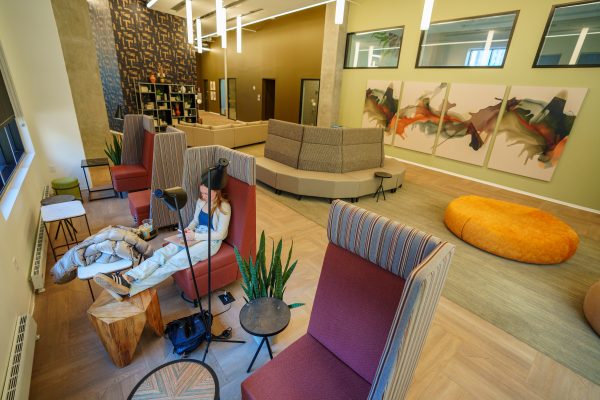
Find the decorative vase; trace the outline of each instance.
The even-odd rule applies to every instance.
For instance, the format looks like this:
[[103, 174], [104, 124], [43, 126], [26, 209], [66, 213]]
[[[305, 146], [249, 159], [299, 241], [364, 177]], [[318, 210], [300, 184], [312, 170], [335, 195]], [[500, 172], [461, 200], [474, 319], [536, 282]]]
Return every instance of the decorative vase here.
[[175, 106], [175, 114], [176, 116], [180, 116], [181, 114], [181, 112], [179, 108], [179, 103], [176, 103]]
[[149, 81], [152, 83], [156, 83], [156, 75], [153, 73], [151, 73], [149, 77]]
[[160, 83], [164, 83], [165, 81], [165, 76], [164, 74], [160, 74], [159, 77], [159, 81]]

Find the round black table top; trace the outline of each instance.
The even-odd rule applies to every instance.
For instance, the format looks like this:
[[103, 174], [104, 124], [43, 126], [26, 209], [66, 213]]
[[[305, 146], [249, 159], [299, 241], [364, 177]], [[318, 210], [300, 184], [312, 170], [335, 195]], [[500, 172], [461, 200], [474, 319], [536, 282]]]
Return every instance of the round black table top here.
[[384, 171], [378, 171], [374, 173], [375, 177], [384, 178], [391, 178], [392, 176], [393, 175], [389, 173]]
[[71, 195], [54, 195], [41, 200], [41, 205], [43, 206], [61, 203], [64, 202], [74, 201], [75, 200], [75, 196]]
[[178, 359], [159, 366], [150, 372], [138, 382], [130, 394], [127, 400], [142, 399], [158, 399], [191, 398], [199, 400], [217, 400], [220, 398], [219, 391], [219, 383], [216, 375], [213, 369], [208, 365], [200, 361], [193, 359]]
[[266, 337], [275, 335], [281, 332], [286, 328], [290, 321], [291, 314], [288, 306], [283, 301], [273, 297], [262, 297], [251, 301], [244, 305], [240, 313], [240, 323], [243, 329], [254, 336]]

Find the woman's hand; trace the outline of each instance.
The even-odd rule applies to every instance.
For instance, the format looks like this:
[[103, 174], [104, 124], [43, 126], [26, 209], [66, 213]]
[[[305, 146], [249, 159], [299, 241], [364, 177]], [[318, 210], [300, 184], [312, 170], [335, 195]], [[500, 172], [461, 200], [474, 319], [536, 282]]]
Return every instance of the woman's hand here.
[[186, 239], [187, 241], [191, 241], [195, 239], [195, 232], [186, 228], [185, 231]]

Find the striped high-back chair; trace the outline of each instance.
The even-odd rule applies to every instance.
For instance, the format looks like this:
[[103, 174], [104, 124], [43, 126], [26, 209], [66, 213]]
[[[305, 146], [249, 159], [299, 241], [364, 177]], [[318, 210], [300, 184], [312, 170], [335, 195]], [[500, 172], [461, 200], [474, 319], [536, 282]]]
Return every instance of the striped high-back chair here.
[[154, 123], [152, 117], [146, 115], [136, 114], [129, 114], [124, 116], [123, 137], [121, 159], [121, 165], [128, 165], [141, 164], [144, 138], [144, 131], [155, 133]]
[[[183, 169], [183, 161], [186, 148], [186, 138], [185, 133], [180, 130], [173, 127], [169, 126], [165, 133], [157, 134], [154, 139], [154, 156], [151, 185], [150, 190], [151, 194], [157, 189], [163, 189], [177, 186], [181, 186]], [[170, 210], [163, 201], [151, 195], [150, 210], [150, 217], [153, 221], [153, 227], [158, 228], [178, 224], [178, 218], [177, 214]]]
[[[256, 255], [256, 192], [255, 157], [221, 146], [208, 146], [188, 148], [185, 153], [182, 185], [188, 196], [188, 201], [182, 211], [182, 219], [186, 225], [193, 218], [196, 202], [200, 194], [200, 186], [202, 174], [210, 167], [214, 166], [220, 158], [225, 158], [230, 162], [227, 168], [228, 178], [226, 186], [223, 191], [231, 207], [231, 214], [227, 237], [222, 244], [218, 252], [212, 258], [212, 270], [211, 279], [212, 291], [220, 288], [236, 280], [239, 276], [239, 271], [233, 248], [237, 247], [243, 257], [247, 258], [251, 253]], [[196, 298], [191, 273], [188, 268], [176, 273], [173, 278], [189, 298]], [[207, 291], [207, 280], [208, 274], [206, 261], [202, 261], [194, 265], [195, 276], [201, 295], [205, 295]]]
[[[242, 397], [246, 400], [260, 400], [320, 398], [335, 399], [382, 399], [397, 400], [405, 398], [435, 311], [454, 251], [454, 246], [428, 234], [336, 199], [329, 210], [328, 232], [329, 242], [324, 259], [307, 333], [242, 383]], [[276, 386], [272, 382], [286, 382]]]

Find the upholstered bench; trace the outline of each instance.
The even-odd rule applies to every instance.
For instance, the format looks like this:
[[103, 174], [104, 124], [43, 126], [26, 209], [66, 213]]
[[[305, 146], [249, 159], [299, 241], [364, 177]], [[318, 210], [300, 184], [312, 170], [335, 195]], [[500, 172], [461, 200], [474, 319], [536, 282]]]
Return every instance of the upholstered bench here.
[[579, 241], [577, 233], [561, 220], [548, 213], [538, 209], [517, 204], [478, 196], [471, 195], [460, 197], [450, 202], [445, 212], [444, 221], [449, 230], [464, 241], [476, 247], [499, 256], [523, 262], [537, 264], [554, 264], [563, 262], [570, 258], [576, 251]]

